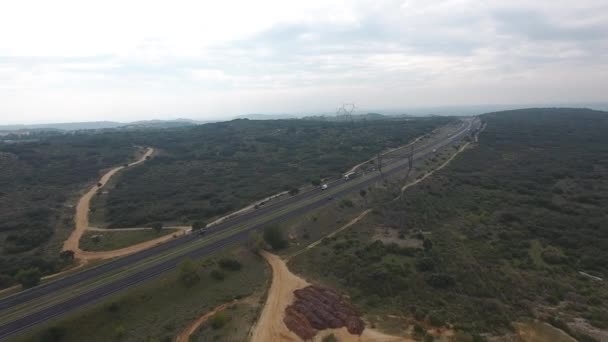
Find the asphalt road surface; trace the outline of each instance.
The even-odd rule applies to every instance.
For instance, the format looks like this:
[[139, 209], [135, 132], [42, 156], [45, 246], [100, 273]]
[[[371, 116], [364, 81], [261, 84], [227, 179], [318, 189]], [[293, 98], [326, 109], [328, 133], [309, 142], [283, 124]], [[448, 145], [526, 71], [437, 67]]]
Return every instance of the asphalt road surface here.
[[[0, 340], [3, 340], [33, 326], [99, 300], [117, 292], [156, 277], [176, 267], [183, 258], [188, 257], [193, 258], [208, 255], [229, 245], [247, 239], [251, 231], [304, 214], [323, 206], [329, 202], [327, 196], [318, 196], [321, 189], [314, 189], [280, 201], [275, 202], [227, 220], [210, 228], [209, 234], [229, 229], [259, 217], [267, 216], [294, 205], [294, 210], [284, 210], [270, 219], [255, 225], [250, 226], [234, 234], [152, 266], [136, 273], [131, 274], [35, 312], [27, 314], [0, 327]], [[96, 267], [79, 272], [16, 294], [0, 300], [0, 311], [46, 296], [52, 296], [53, 292], [131, 265], [137, 262], [202, 238], [196, 234], [189, 234], [143, 251], [114, 260]], [[346, 181], [341, 179], [328, 183], [330, 189], [339, 188], [339, 191], [332, 191], [333, 201], [355, 191], [366, 188], [380, 179], [380, 174], [377, 172], [371, 175], [366, 175], [364, 181]], [[452, 145], [460, 141], [472, 127], [472, 121], [468, 121], [467, 125], [462, 125], [456, 132], [441, 140], [414, 150], [414, 159], [420, 159], [432, 154], [433, 150]], [[399, 160], [383, 166], [385, 178], [405, 171], [408, 166], [407, 160]], [[302, 206], [297, 205], [315, 197], [319, 197]]]

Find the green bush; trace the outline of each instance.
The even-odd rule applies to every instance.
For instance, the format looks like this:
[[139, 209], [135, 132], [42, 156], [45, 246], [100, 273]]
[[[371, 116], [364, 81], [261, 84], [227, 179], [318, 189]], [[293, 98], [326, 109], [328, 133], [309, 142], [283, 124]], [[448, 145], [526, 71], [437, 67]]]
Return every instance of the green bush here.
[[187, 287], [193, 286], [200, 281], [200, 277], [198, 273], [196, 265], [192, 259], [186, 258], [180, 263], [179, 268], [179, 278], [181, 283]]
[[223, 258], [218, 261], [221, 268], [224, 269], [233, 271], [237, 271], [241, 269], [242, 268], [242, 264], [237, 260], [235, 259]]
[[16, 274], [15, 279], [21, 284], [23, 288], [30, 288], [35, 286], [39, 284], [41, 279], [41, 274], [38, 268], [29, 268], [31, 269], [21, 270]]
[[266, 242], [270, 245], [273, 250], [278, 250], [286, 248], [288, 245], [288, 241], [284, 237], [282, 232], [279, 226], [273, 225], [265, 228], [263, 233], [263, 237]]
[[322, 340], [322, 342], [338, 342], [338, 340], [334, 334], [332, 332], [332, 334], [325, 336]]
[[211, 277], [215, 279], [216, 280], [220, 281], [225, 279], [225, 274], [221, 271], [217, 269], [215, 269], [210, 272]]
[[211, 327], [215, 330], [220, 329], [226, 325], [230, 320], [230, 317], [228, 316], [224, 313], [220, 312], [211, 317], [210, 322], [211, 323]]

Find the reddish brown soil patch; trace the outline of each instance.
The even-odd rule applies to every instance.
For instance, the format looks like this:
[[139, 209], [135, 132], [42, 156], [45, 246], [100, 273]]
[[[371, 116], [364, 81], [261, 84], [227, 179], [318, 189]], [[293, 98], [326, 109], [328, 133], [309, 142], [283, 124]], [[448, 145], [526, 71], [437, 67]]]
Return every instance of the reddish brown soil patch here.
[[295, 299], [294, 303], [287, 307], [285, 310], [284, 322], [287, 327], [301, 338], [305, 340], [312, 339], [320, 330], [346, 327], [349, 333], [355, 335], [361, 335], [364, 329], [364, 324], [355, 308], [338, 293], [330, 289], [313, 285], [305, 288], [294, 291]]

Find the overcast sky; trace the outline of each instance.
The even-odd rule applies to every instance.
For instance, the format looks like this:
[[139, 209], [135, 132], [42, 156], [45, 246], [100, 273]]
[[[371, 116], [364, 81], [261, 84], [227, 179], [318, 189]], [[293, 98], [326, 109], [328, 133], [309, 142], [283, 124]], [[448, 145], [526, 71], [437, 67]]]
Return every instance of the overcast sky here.
[[185, 117], [201, 119], [226, 117], [247, 113], [275, 113], [332, 112], [343, 102], [354, 102], [362, 112], [367, 109], [476, 104], [562, 103], [606, 101], [608, 90], [608, 0], [512, 0], [482, 1], [456, 0], [354, 1], [306, 0], [300, 2], [281, 0], [230, 1], [152, 1], [19, 0], [0, 3], [0, 123], [18, 123], [105, 120], [130, 120]]

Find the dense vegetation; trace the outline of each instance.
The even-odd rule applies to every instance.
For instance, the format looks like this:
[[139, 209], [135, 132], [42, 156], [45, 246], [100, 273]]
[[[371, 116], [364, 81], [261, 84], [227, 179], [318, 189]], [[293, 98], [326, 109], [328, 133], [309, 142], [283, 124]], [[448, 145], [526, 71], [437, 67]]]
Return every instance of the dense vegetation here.
[[[293, 262], [300, 271], [314, 274], [349, 291], [355, 300], [370, 311], [391, 312], [408, 315], [432, 325], [455, 324], [456, 328], [473, 333], [503, 331], [516, 319], [535, 316], [567, 330], [581, 340], [592, 340], [576, 327], [567, 328], [573, 318], [582, 318], [597, 328], [608, 329], [608, 292], [605, 282], [608, 277], [608, 134], [608, 113], [569, 109], [534, 109], [483, 115], [487, 126], [481, 135], [479, 145], [466, 151], [449, 166], [421, 184], [408, 190], [404, 199], [380, 204], [367, 221], [359, 224], [349, 232], [324, 241], [320, 248], [304, 254]], [[400, 233], [394, 244], [372, 240], [384, 229], [396, 230]], [[603, 278], [603, 282], [578, 273], [583, 272]]]
[[44, 252], [43, 248], [59, 226], [73, 227], [72, 219], [73, 209], [67, 206], [71, 196], [96, 179], [100, 170], [129, 160], [135, 151], [133, 147], [122, 143], [114, 144], [107, 134], [73, 134], [67, 135], [42, 134], [29, 137], [27, 141], [11, 143], [0, 143], [0, 236], [2, 248], [0, 252], [0, 287], [10, 285], [19, 270], [35, 267], [44, 273], [55, 272], [59, 266], [58, 250], [48, 255]]
[[95, 208], [105, 208], [103, 220], [111, 227], [127, 227], [144, 225], [160, 221], [171, 223], [189, 224], [197, 220], [206, 220], [228, 212], [260, 198], [326, 177], [338, 175], [349, 167], [372, 156], [385, 148], [397, 146], [452, 120], [448, 118], [427, 118], [412, 120], [383, 120], [351, 123], [296, 120], [258, 121], [242, 120], [204, 125], [191, 129], [180, 130], [179, 135], [171, 131], [160, 131], [154, 136], [148, 136], [140, 143], [159, 148], [160, 154], [149, 162], [122, 175], [107, 196], [99, 196], [95, 202]]
[[133, 159], [138, 146], [153, 146], [159, 152], [156, 158], [120, 174], [110, 188], [109, 196], [96, 196], [97, 209], [106, 214], [101, 216], [113, 227], [149, 224], [161, 227], [163, 222], [191, 224], [224, 213], [249, 201], [329, 175], [333, 175], [387, 147], [396, 146], [451, 120], [447, 118], [346, 123], [299, 120], [260, 121], [241, 120], [190, 127], [160, 129], [81, 131], [74, 133], [41, 132], [22, 137], [14, 136], [0, 143], [0, 238], [2, 242], [0, 254], [0, 288], [13, 284], [19, 270], [38, 269], [43, 275], [57, 271], [64, 262], [58, 256], [61, 244], [73, 227], [73, 207], [80, 192], [95, 182], [103, 169], [123, 164]]

